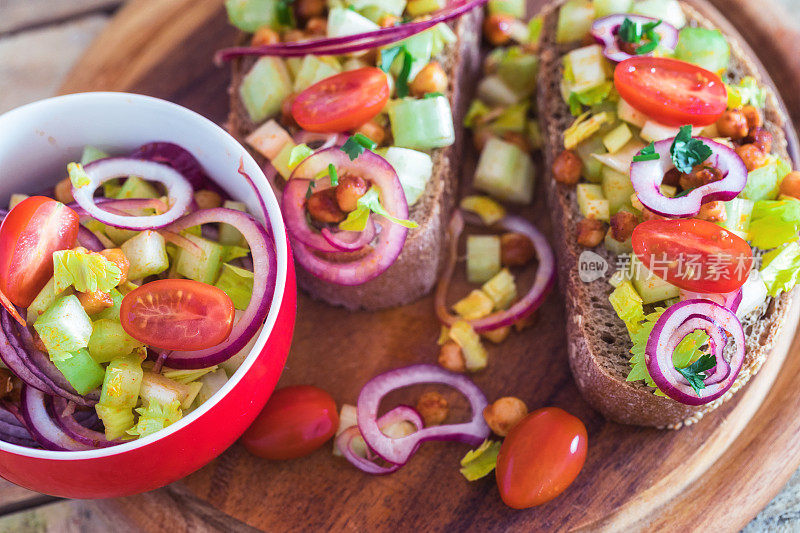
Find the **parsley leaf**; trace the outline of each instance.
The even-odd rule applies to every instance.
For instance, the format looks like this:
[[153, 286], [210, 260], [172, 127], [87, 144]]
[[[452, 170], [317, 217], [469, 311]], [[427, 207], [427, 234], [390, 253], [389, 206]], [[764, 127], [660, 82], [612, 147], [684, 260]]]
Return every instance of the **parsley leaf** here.
[[660, 155], [655, 152], [654, 144], [652, 141], [650, 144], [641, 150], [638, 154], [633, 157], [633, 162], [647, 161], [656, 160], [660, 159]]
[[278, 0], [275, 7], [276, 11], [276, 16], [279, 23], [284, 26], [293, 26], [293, 18], [290, 5], [295, 1], [293, 0]]
[[313, 192], [313, 188], [314, 189], [316, 185], [316, 181], [315, 180], [311, 180], [307, 189], [306, 194], [306, 199], [308, 199], [312, 196]]
[[396, 83], [397, 95], [402, 98], [409, 95], [408, 83], [413, 60], [413, 56], [408, 50], [405, 45], [399, 45], [394, 47], [381, 51], [380, 57], [379, 68], [385, 72], [389, 72], [393, 63], [398, 56], [402, 57], [402, 65], [400, 73], [397, 78]]
[[689, 382], [690, 386], [694, 389], [698, 396], [700, 396], [700, 391], [705, 388], [705, 384], [703, 380], [708, 377], [707, 371], [716, 366], [716, 360], [713, 354], [704, 354], [695, 362], [685, 368], [675, 368]]
[[374, 213], [383, 216], [392, 222], [412, 229], [419, 226], [416, 222], [409, 220], [401, 219], [391, 216], [388, 211], [384, 208], [380, 202], [380, 189], [373, 185], [362, 197], [357, 200], [357, 208], [349, 213], [346, 219], [338, 225], [340, 229], [350, 231], [363, 231], [366, 226], [370, 213]]
[[656, 49], [660, 41], [660, 36], [654, 29], [661, 24], [661, 20], [650, 22], [643, 24], [635, 22], [628, 18], [625, 18], [618, 31], [618, 35], [621, 40], [628, 43], [637, 44], [644, 39], [649, 41], [635, 49], [636, 55], [641, 55], [649, 53]]
[[637, 43], [641, 40], [642, 34], [641, 25], [626, 17], [620, 26], [618, 32], [618, 36], [622, 41], [630, 43]]
[[360, 133], [357, 133], [347, 139], [340, 149], [346, 153], [351, 161], [354, 160], [363, 153], [367, 149], [371, 150], [377, 147], [377, 144], [368, 137]]
[[670, 152], [674, 165], [679, 171], [687, 174], [692, 172], [693, 167], [703, 162], [712, 155], [712, 150], [700, 140], [691, 137], [692, 128], [691, 124], [681, 127], [670, 148]]
[[328, 173], [330, 178], [330, 182], [331, 186], [335, 186], [334, 187], [338, 185], [338, 174], [334, 165], [329, 163], [328, 168]]

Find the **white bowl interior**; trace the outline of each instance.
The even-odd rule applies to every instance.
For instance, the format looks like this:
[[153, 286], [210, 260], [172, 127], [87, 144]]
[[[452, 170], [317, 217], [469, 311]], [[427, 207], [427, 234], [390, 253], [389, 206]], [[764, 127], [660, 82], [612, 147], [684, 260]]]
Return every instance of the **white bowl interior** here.
[[0, 116], [0, 205], [6, 207], [12, 193], [31, 194], [51, 187], [66, 176], [66, 163], [79, 160], [84, 146], [92, 145], [116, 155], [123, 155], [143, 144], [156, 141], [168, 141], [181, 145], [197, 158], [210, 176], [234, 198], [245, 203], [251, 214], [261, 219], [261, 207], [251, 187], [238, 173], [240, 162], [244, 163], [244, 170], [254, 180], [265, 203], [278, 257], [277, 285], [268, 317], [247, 358], [228, 383], [209, 400], [175, 424], [151, 436], [114, 447], [80, 452], [62, 452], [30, 449], [0, 441], [0, 449], [21, 455], [60, 460], [76, 460], [115, 454], [146, 445], [184, 427], [201, 416], [229, 392], [250, 368], [256, 356], [263, 348], [276, 320], [286, 283], [288, 255], [284, 225], [277, 201], [259, 166], [241, 145], [224, 130], [200, 115], [170, 102], [141, 95], [97, 92], [76, 94], [47, 99], [18, 108]]

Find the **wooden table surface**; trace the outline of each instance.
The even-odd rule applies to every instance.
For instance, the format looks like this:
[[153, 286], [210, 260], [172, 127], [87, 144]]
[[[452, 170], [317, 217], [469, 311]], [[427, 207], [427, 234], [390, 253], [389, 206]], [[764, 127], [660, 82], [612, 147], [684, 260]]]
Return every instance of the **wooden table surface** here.
[[[104, 29], [110, 18], [124, 0], [0, 0], [0, 113], [26, 103], [50, 96], [55, 93], [65, 75], [97, 34]], [[58, 532], [106, 532], [112, 528], [119, 533], [127, 532], [125, 524], [111, 523], [94, 507], [75, 501], [62, 500], [21, 489], [0, 479], [0, 533], [49, 531]], [[800, 471], [791, 478], [784, 490], [746, 527], [744, 531], [800, 531]], [[782, 19], [800, 28], [800, 0], [772, 0], [787, 14]], [[182, 522], [192, 531], [215, 531], [212, 525], [202, 521], [202, 514], [195, 511], [192, 520]]]

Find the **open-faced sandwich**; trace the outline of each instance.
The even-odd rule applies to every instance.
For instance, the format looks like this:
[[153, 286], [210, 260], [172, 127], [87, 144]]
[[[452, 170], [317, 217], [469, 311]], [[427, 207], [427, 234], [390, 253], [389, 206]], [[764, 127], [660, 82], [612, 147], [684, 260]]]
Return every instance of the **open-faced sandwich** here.
[[800, 249], [797, 232], [800, 222], [800, 174], [793, 173], [784, 132], [785, 115], [755, 64], [734, 39], [723, 34], [688, 4], [671, 0], [569, 0], [545, 9], [538, 99], [550, 175], [546, 181], [559, 250], [560, 278], [567, 304], [570, 365], [579, 388], [588, 401], [610, 419], [631, 424], [676, 428], [693, 423], [728, 399], [758, 371], [774, 344], [789, 307], [790, 293], [800, 275]]
[[[432, 290], [442, 263], [446, 226], [454, 201], [461, 141], [462, 98], [459, 90], [476, 74], [480, 17], [479, 1], [450, 3], [425, 0], [361, 0], [349, 2], [229, 0], [226, 4], [231, 22], [244, 32], [241, 48], [223, 51], [222, 56], [233, 60], [229, 129], [259, 157], [281, 200], [301, 285], [313, 297], [353, 309], [378, 309], [409, 303]], [[452, 28], [444, 22], [465, 13]]]

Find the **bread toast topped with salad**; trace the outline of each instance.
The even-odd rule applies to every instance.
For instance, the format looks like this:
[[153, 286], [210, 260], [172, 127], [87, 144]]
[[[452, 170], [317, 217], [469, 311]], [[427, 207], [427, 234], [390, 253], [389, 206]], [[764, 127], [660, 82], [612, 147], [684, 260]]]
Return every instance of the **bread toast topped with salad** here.
[[[538, 102], [549, 174], [546, 187], [556, 232], [560, 279], [567, 305], [570, 368], [584, 397], [608, 418], [623, 423], [676, 429], [695, 422], [733, 396], [760, 369], [782, 327], [800, 271], [798, 173], [793, 172], [783, 128], [789, 121], [755, 64], [733, 37], [723, 34], [689, 4], [672, 0], [573, 0], [550, 4], [544, 11]], [[608, 264], [607, 275], [593, 275], [592, 266]]]
[[[478, 41], [482, 9], [469, 10], [451, 26], [434, 21], [440, 3], [376, 1], [326, 5], [323, 1], [302, 0], [295, 3], [226, 1], [230, 21], [243, 31], [242, 43], [259, 52], [234, 56], [228, 130], [248, 147], [272, 180], [279, 199], [292, 206], [286, 216], [300, 284], [312, 297], [352, 309], [381, 309], [410, 303], [431, 291], [442, 265], [446, 225], [453, 207], [460, 156], [464, 105], [460, 90], [478, 71]], [[322, 184], [315, 175], [305, 181], [308, 189], [286, 188], [304, 157], [317, 150], [345, 146], [352, 147], [351, 158], [359, 152], [378, 153], [377, 167], [389, 163], [385, 188], [368, 178], [371, 164], [365, 161], [361, 176], [334, 161], [345, 153], [334, 154], [338, 148], [305, 164], [306, 169], [317, 164], [320, 157], [334, 156], [323, 168], [333, 163], [344, 185]], [[343, 90], [336, 101], [334, 83], [361, 82], [370, 75], [375, 80], [365, 91]], [[372, 207], [355, 199], [373, 186], [378, 188]], [[369, 216], [382, 206], [398, 220], [386, 226], [386, 218]], [[326, 41], [335, 43], [323, 53], [313, 48]], [[289, 202], [288, 195], [302, 191], [302, 198]], [[403, 190], [390, 193], [398, 178]], [[416, 33], [415, 24], [426, 24], [426, 30]], [[390, 195], [397, 205], [386, 205]]]

